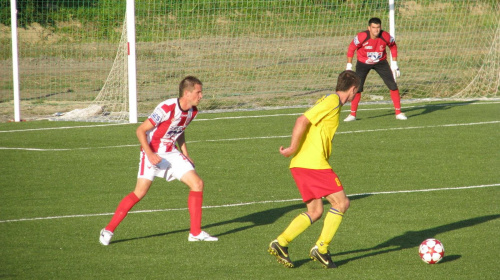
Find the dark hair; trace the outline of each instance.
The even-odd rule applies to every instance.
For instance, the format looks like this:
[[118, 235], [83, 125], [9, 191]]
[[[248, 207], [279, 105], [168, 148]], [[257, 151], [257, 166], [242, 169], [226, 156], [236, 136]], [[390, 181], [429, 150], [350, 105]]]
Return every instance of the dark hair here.
[[371, 23], [381, 25], [381, 21], [380, 18], [374, 17], [375, 18], [371, 18], [368, 23], [369, 23], [369, 25], [373, 24]]
[[180, 82], [179, 87], [179, 97], [182, 97], [184, 93], [185, 90], [192, 90], [196, 84], [203, 85], [201, 81], [197, 78], [193, 76], [187, 76]]
[[359, 88], [361, 80], [360, 78], [354, 71], [350, 70], [346, 70], [341, 73], [338, 77], [336, 88], [336, 91], [345, 91], [349, 90], [353, 85], [357, 88]]

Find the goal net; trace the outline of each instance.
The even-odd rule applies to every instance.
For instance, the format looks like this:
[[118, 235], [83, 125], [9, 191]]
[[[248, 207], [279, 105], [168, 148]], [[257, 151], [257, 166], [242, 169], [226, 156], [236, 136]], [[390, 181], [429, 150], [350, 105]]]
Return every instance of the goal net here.
[[97, 96], [88, 107], [73, 110], [66, 113], [58, 113], [49, 120], [76, 121], [111, 122], [124, 122], [129, 120], [128, 104], [128, 100], [129, 93], [128, 88], [128, 72], [127, 31], [126, 27], [127, 17], [125, 17], [125, 21], [123, 25], [122, 32], [118, 46], [116, 56], [108, 76]]
[[[178, 83], [184, 76], [195, 75], [204, 82], [204, 99], [200, 105], [201, 110], [309, 105], [321, 95], [333, 90], [338, 74], [345, 69], [347, 47], [356, 34], [366, 29], [371, 16], [382, 18], [382, 29], [389, 31], [389, 6], [387, 0], [321, 1], [261, 0], [257, 1], [237, 0], [194, 0], [178, 1], [156, 0], [135, 0], [138, 115], [146, 116], [161, 100], [177, 96]], [[398, 47], [398, 62], [402, 75], [397, 81], [403, 99], [442, 98], [498, 98], [500, 79], [500, 5], [497, 0], [438, 0], [395, 0], [395, 36]], [[22, 57], [21, 90], [31, 96], [22, 103], [45, 108], [41, 112], [68, 116], [65, 106], [79, 109], [88, 107], [99, 115], [79, 119], [92, 120], [128, 121], [126, 36], [126, 27], [120, 27], [125, 11], [124, 1], [103, 0], [82, 8], [100, 14], [89, 18], [106, 21], [100, 23], [74, 18], [55, 22], [45, 41], [34, 43], [50, 47], [51, 53], [46, 50], [23, 52], [29, 55]], [[366, 82], [362, 101], [378, 98], [390, 100], [387, 88], [375, 73], [370, 73]], [[74, 67], [99, 65], [94, 77], [89, 71], [79, 71]], [[62, 69], [70, 69], [71, 77], [56, 70]], [[64, 53], [66, 47], [79, 50], [71, 53]], [[47, 77], [47, 73], [36, 67], [42, 67], [52, 74]], [[39, 66], [28, 63], [30, 59], [37, 62]], [[54, 83], [51, 87], [43, 87], [47, 82]], [[94, 47], [96, 52], [83, 51]], [[79, 3], [93, 2], [72, 0]]]

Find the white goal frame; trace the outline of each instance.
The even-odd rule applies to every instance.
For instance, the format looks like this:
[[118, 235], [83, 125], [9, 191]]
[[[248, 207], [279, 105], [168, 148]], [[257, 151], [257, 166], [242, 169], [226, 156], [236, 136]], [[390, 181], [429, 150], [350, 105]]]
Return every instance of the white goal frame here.
[[135, 5], [134, 0], [127, 0], [126, 10], [127, 26], [127, 36], [128, 44], [127, 42], [128, 54], [128, 81], [129, 99], [128, 97], [129, 105], [129, 123], [137, 123], [138, 114], [137, 107], [137, 84], [136, 59], [135, 18]]
[[[128, 123], [138, 123], [137, 93], [137, 77], [136, 54], [135, 12], [135, 0], [126, 0], [126, 20], [128, 65], [128, 102], [129, 114]], [[10, 0], [11, 2], [12, 47], [13, 69], [14, 106], [15, 123], [21, 121], [20, 101], [18, 55], [17, 32], [17, 15], [16, 0]], [[388, 0], [389, 4], [390, 34], [395, 38], [395, 21], [394, 0]]]
[[[172, 2], [122, 1], [113, 18], [104, 20], [104, 28], [97, 24], [91, 28], [100, 53], [89, 55], [88, 42], [70, 41], [84, 34], [77, 22], [61, 22], [45, 28], [40, 32], [35, 29], [38, 24], [18, 27], [18, 1], [10, 0], [12, 57], [14, 121], [22, 121], [21, 114], [53, 120], [116, 122], [138, 123], [139, 110], [144, 117], [146, 110], [163, 98], [175, 96], [177, 78], [191, 73], [202, 76], [206, 83], [207, 101], [202, 109], [247, 108], [256, 108], [275, 104], [296, 105], [310, 104], [314, 99], [313, 94], [331, 89], [326, 80], [331, 79], [331, 71], [342, 71], [345, 47], [353, 34], [363, 27], [359, 22], [359, 17], [381, 16], [384, 21], [389, 20], [387, 28], [393, 38], [397, 32], [402, 53], [408, 54], [400, 59], [405, 72], [398, 82], [406, 98], [445, 98], [462, 99], [498, 98], [500, 81], [499, 70], [500, 19], [494, 10], [500, 10], [500, 4], [493, 0], [476, 1], [448, 0], [434, 4], [421, 0], [377, 0], [370, 7], [356, 6], [352, 18], [349, 5], [327, 3], [327, 1], [293, 2], [281, 10], [274, 12], [282, 4], [278, 0], [247, 3], [237, 10], [225, 5], [228, 14], [212, 14], [220, 1], [206, 0], [206, 6], [186, 1], [188, 10], [182, 4], [169, 6]], [[364, 95], [365, 100], [378, 100], [385, 87], [377, 82], [368, 81], [371, 92]], [[462, 32], [454, 22], [463, 15], [471, 17], [471, 27]], [[460, 37], [460, 47], [458, 53], [449, 47], [459, 32], [464, 35]], [[208, 12], [192, 19], [189, 14], [194, 7], [200, 7], [200, 13]], [[27, 34], [38, 36], [37, 46], [32, 48]], [[148, 21], [156, 37], [150, 38], [143, 21]], [[3, 100], [10, 101], [10, 89], [3, 85]], [[263, 31], [252, 36], [251, 28], [266, 26]], [[122, 31], [119, 44], [114, 48], [120, 26]], [[433, 24], [442, 20], [444, 24], [437, 30]], [[343, 20], [333, 22], [337, 12]], [[187, 23], [196, 19], [193, 30]], [[303, 29], [298, 28], [303, 20], [307, 21]], [[204, 37], [207, 27], [212, 32]], [[123, 25], [117, 21], [124, 15]], [[266, 20], [263, 26], [260, 21], [261, 16]], [[76, 62], [66, 57], [76, 56]], [[12, 103], [4, 102], [10, 109]], [[170, 7], [165, 11], [164, 2]], [[296, 13], [305, 9], [306, 14]], [[137, 74], [137, 63], [141, 72]], [[395, 18], [398, 13], [398, 27]], [[112, 60], [113, 66], [107, 69]], [[231, 1], [222, 1], [224, 5]], [[136, 38], [136, 29], [140, 32]]]

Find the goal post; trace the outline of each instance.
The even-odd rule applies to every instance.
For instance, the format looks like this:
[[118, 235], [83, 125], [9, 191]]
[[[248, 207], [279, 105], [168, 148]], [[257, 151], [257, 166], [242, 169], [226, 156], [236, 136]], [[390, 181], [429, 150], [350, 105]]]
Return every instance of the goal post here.
[[[389, 34], [394, 38], [396, 38], [395, 31], [395, 5], [394, 1], [396, 0], [388, 0], [389, 14]], [[392, 62], [392, 54], [389, 50], [388, 55]], [[396, 76], [394, 76], [394, 79], [396, 79]]]
[[[199, 105], [200, 110], [225, 109], [245, 109], [284, 106], [306, 106], [312, 104], [320, 95], [332, 90], [338, 73], [345, 69], [347, 47], [357, 33], [365, 30], [371, 17], [381, 17], [382, 28], [395, 37], [398, 45], [398, 64], [402, 74], [397, 81], [403, 99], [443, 98], [464, 99], [499, 98], [500, 70], [499, 44], [500, 16], [500, 3], [496, 0], [465, 1], [461, 0], [354, 0], [350, 1], [294, 0], [268, 0], [264, 1], [222, 0], [149, 1], [143, 0], [57, 1], [46, 0], [48, 4], [35, 9], [21, 8], [19, 35], [19, 59], [22, 117], [70, 119], [71, 111], [91, 108], [78, 120], [92, 121], [135, 122], [146, 115], [162, 100], [177, 96], [179, 80], [188, 75], [195, 75], [204, 82], [204, 100]], [[0, 110], [12, 100], [11, 80], [1, 77], [12, 77], [11, 58], [0, 48], [0, 60], [5, 61], [0, 68]], [[381, 97], [391, 101], [386, 86], [372, 72], [367, 79], [361, 102]], [[9, 39], [1, 33], [4, 29], [0, 20], [0, 44]]]
[[20, 100], [19, 77], [19, 72], [18, 53], [17, 30], [17, 9], [16, 0], [10, 0], [11, 8], [10, 10], [11, 14], [11, 35], [12, 41], [11, 39], [12, 45], [12, 69], [13, 77], [12, 81], [13, 85], [13, 92], [14, 98], [13, 96], [14, 110], [14, 122], [21, 122], [20, 109]]
[[129, 104], [129, 123], [137, 123], [138, 119], [137, 106], [137, 90], [136, 67], [136, 44], [135, 35], [136, 37], [135, 28], [135, 0], [127, 0], [126, 11], [127, 40], [128, 40], [127, 46], [128, 54], [127, 58], [128, 66], [128, 91], [129, 96], [128, 100]]

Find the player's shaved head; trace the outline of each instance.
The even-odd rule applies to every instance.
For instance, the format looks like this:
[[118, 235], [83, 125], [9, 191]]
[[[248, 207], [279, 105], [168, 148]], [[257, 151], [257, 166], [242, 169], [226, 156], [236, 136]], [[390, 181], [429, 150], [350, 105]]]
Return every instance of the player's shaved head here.
[[183, 96], [185, 91], [188, 90], [188, 91], [193, 89], [196, 84], [201, 85], [203, 85], [201, 81], [197, 78], [193, 76], [187, 76], [180, 82], [179, 87], [179, 97], [181, 97]]
[[375, 18], [371, 18], [369, 21], [369, 27], [372, 23], [373, 24], [381, 25], [381, 21], [380, 18], [379, 18], [373, 17]]

